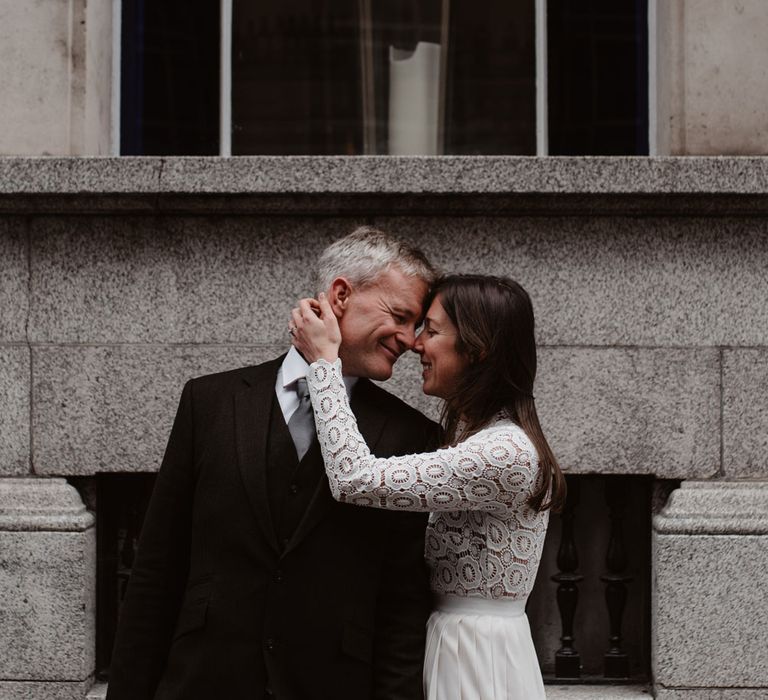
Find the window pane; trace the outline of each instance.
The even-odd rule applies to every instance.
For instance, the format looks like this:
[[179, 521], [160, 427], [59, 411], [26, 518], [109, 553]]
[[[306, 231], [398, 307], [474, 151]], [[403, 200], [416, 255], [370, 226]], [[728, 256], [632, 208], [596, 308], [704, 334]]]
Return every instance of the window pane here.
[[362, 104], [360, 88], [360, 32], [356, 0], [328, 0], [324, 2], [307, 2], [300, 0], [236, 0], [233, 4], [232, 110], [233, 117], [232, 154], [356, 154], [362, 152]]
[[448, 56], [448, 82], [446, 154], [507, 154], [536, 155], [535, 0], [487, 0], [481, 3], [451, 2], [451, 27]]
[[648, 153], [647, 40], [647, 0], [548, 0], [548, 78], [550, 155], [640, 155]]
[[219, 70], [219, 17], [218, 2], [193, 3], [183, 0], [123, 0], [122, 7], [121, 153], [125, 155], [205, 155], [218, 153]]
[[535, 49], [534, 0], [486, 0], [480, 13], [468, 3], [445, 3], [440, 0], [339, 0], [307, 3], [296, 0], [235, 0], [233, 7], [233, 154], [404, 154], [535, 153]]

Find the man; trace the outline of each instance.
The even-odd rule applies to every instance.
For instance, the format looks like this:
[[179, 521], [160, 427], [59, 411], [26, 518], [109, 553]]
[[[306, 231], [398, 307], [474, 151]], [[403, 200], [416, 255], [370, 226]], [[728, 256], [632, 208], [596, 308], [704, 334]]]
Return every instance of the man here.
[[[308, 365], [294, 348], [283, 357], [257, 366], [199, 378], [186, 384], [144, 524], [139, 549], [123, 607], [110, 672], [108, 700], [257, 700], [275, 697], [281, 700], [413, 700], [421, 697], [425, 623], [430, 607], [427, 579], [422, 557], [425, 522], [420, 515], [362, 508], [334, 502], [329, 491], [307, 399], [299, 395]], [[398, 356], [413, 346], [424, 297], [435, 274], [423, 254], [365, 226], [328, 247], [320, 259], [318, 289], [325, 290], [338, 318], [343, 338], [340, 353], [358, 424], [372, 450], [380, 457], [422, 451], [434, 446], [436, 425], [368, 380], [388, 380]]]

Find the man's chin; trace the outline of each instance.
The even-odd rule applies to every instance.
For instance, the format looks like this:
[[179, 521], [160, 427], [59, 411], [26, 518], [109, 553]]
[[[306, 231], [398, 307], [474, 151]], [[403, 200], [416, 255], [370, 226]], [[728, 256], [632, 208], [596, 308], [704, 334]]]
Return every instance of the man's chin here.
[[394, 363], [382, 358], [378, 358], [378, 361], [365, 368], [366, 372], [365, 376], [376, 381], [385, 381], [391, 378], [393, 371], [393, 367]]
[[387, 368], [389, 369], [378, 368], [369, 372], [366, 377], [376, 381], [385, 381], [390, 379], [393, 372], [391, 367]]

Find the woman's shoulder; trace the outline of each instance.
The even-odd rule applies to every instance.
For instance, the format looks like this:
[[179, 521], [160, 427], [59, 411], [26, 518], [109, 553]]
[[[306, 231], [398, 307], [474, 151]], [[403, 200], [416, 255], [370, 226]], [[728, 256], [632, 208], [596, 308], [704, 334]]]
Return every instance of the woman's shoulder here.
[[519, 425], [504, 414], [499, 414], [484, 428], [476, 433], [469, 439], [473, 441], [486, 442], [489, 440], [514, 443], [517, 447], [530, 452], [535, 455], [536, 453], [534, 445], [523, 429]]

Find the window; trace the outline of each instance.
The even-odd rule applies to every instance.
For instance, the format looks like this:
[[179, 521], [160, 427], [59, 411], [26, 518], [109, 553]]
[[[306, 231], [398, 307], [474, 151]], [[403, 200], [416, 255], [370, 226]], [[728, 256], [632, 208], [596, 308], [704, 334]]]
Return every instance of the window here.
[[648, 152], [647, 45], [647, 0], [486, 0], [480, 3], [433, 0], [227, 0], [194, 4], [177, 0], [122, 0], [121, 152], [125, 154], [346, 155], [379, 154], [644, 154]]

